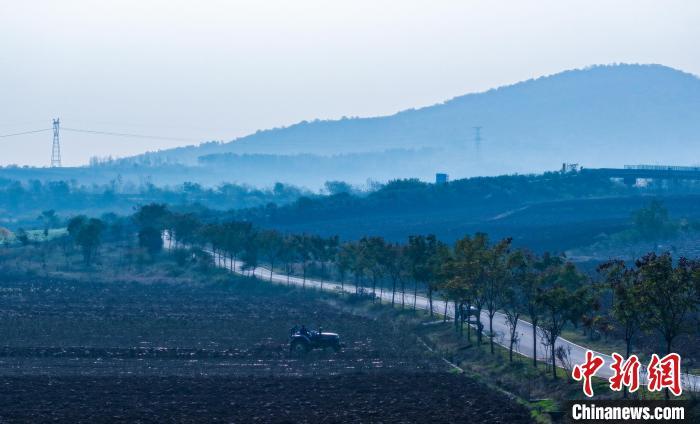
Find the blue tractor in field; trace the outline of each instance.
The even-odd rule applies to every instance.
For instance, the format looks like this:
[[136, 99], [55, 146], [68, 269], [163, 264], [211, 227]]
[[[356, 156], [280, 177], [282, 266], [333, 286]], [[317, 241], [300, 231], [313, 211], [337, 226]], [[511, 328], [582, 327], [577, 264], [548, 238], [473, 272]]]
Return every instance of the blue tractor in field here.
[[295, 327], [290, 330], [289, 339], [289, 345], [290, 353], [295, 354], [304, 354], [315, 349], [324, 349], [329, 348], [336, 352], [340, 351], [344, 345], [340, 340], [340, 336], [336, 333], [324, 332], [320, 327], [317, 331], [307, 330], [305, 326]]

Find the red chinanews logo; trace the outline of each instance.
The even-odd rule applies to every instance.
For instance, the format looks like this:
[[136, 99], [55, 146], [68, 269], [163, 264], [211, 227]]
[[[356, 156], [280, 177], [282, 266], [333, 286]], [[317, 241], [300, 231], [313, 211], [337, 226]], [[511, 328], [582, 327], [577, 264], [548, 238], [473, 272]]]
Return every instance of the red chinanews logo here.
[[640, 361], [636, 355], [632, 355], [626, 360], [620, 355], [614, 352], [612, 355], [614, 362], [611, 366], [611, 368], [615, 373], [609, 380], [611, 390], [616, 391], [621, 391], [624, 385], [631, 394], [639, 389], [639, 375]]
[[[647, 368], [648, 384], [647, 389], [652, 392], [667, 389], [676, 396], [682, 395], [680, 364], [681, 356], [675, 353], [671, 353], [661, 358], [654, 353]], [[613, 363], [609, 366], [615, 374], [608, 379], [610, 389], [614, 391], [620, 391], [625, 387], [631, 392], [635, 392], [640, 387], [640, 371], [641, 363], [635, 354], [626, 359], [616, 353], [612, 353]], [[592, 378], [605, 362], [603, 357], [589, 350], [586, 353], [586, 359], [584, 363], [574, 367], [572, 371], [572, 378], [578, 381], [583, 381], [583, 392], [588, 398], [593, 396]]]

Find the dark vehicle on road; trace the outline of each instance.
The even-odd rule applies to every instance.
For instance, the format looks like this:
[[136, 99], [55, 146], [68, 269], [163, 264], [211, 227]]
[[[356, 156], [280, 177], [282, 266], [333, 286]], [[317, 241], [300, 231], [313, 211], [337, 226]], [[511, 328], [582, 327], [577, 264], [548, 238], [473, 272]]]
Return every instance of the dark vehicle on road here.
[[302, 327], [301, 329], [293, 328], [290, 332], [290, 353], [306, 353], [314, 349], [323, 349], [330, 348], [337, 352], [341, 350], [344, 345], [340, 340], [340, 336], [336, 333], [323, 332], [322, 329], [315, 331], [309, 331]]

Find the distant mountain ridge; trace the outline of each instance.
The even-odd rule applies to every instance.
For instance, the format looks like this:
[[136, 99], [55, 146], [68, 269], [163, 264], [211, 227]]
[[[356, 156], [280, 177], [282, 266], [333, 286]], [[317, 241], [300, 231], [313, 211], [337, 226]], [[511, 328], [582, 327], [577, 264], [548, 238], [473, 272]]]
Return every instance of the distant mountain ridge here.
[[[700, 155], [700, 78], [665, 66], [624, 64], [598, 66], [562, 72], [478, 93], [463, 95], [436, 105], [402, 111], [390, 116], [303, 122], [288, 127], [260, 131], [227, 143], [210, 143], [149, 153], [129, 159], [137, 161], [147, 158], [162, 161], [197, 164], [199, 156], [223, 154], [270, 154], [289, 155], [303, 153], [322, 155], [428, 148], [439, 150], [442, 154], [425, 158], [435, 162], [435, 169], [449, 172], [456, 176], [490, 175], [502, 173], [536, 172], [556, 168], [563, 162], [574, 162], [589, 167], [644, 163], [698, 164]], [[474, 141], [474, 126], [481, 126], [483, 139], [479, 148]]]

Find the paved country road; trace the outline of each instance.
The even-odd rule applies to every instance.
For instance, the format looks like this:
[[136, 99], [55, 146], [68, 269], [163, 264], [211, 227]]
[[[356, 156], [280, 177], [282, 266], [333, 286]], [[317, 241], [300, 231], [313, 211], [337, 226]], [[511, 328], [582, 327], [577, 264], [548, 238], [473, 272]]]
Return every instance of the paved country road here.
[[[231, 261], [224, 256], [207, 251], [214, 256], [215, 264], [241, 275], [254, 276], [259, 279], [275, 283], [295, 285], [337, 292], [355, 293], [355, 286], [348, 284], [342, 285], [338, 282], [313, 279], [307, 279], [270, 272], [269, 268], [259, 267], [252, 272], [248, 270], [243, 270], [240, 262], [236, 264], [235, 268], [231, 266]], [[518, 320], [516, 342], [514, 351], [528, 358], [532, 358], [534, 353], [534, 346], [537, 342], [537, 359], [541, 361], [549, 361], [549, 348], [544, 344], [538, 334], [536, 343], [532, 335], [532, 324], [523, 320]], [[510, 343], [510, 330], [504, 313], [496, 312], [493, 323], [494, 342], [507, 348]], [[560, 337], [557, 341], [556, 347], [562, 346], [568, 354], [571, 364], [584, 364], [587, 348]], [[682, 374], [682, 390], [698, 392], [700, 388], [700, 375]], [[607, 379], [613, 375], [613, 370], [609, 367], [613, 362], [612, 356], [593, 351], [603, 358], [606, 364], [597, 371], [596, 376]], [[416, 308], [429, 311], [429, 302], [427, 298], [418, 294], [415, 298]], [[433, 313], [445, 314], [445, 301], [433, 300]], [[407, 305], [414, 305], [414, 295], [409, 293], [404, 294], [396, 293], [396, 301], [400, 303], [403, 295]], [[390, 291], [376, 292], [377, 297], [390, 303], [392, 294]], [[454, 303], [448, 302], [446, 315], [450, 318], [454, 318]], [[640, 379], [642, 384], [646, 384], [646, 363], [642, 363]], [[488, 313], [482, 310], [481, 321], [486, 329], [488, 328]], [[367, 292], [371, 292], [370, 288], [360, 287]], [[564, 366], [557, 361], [559, 368]]]

